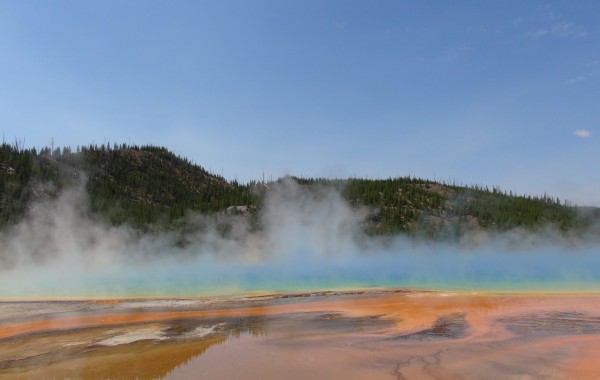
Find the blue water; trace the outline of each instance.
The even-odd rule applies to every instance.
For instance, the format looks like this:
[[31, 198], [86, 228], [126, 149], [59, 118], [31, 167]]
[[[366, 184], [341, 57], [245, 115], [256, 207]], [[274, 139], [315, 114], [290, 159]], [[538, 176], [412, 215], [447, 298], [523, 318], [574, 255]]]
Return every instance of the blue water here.
[[388, 287], [413, 289], [487, 291], [600, 292], [600, 254], [595, 247], [583, 247], [568, 249], [561, 247], [530, 250], [461, 250], [457, 247], [431, 245], [373, 252], [340, 252], [325, 254], [299, 249], [255, 262], [233, 259], [226, 260], [207, 254], [184, 260], [164, 258], [142, 262], [122, 262], [101, 267], [80, 265], [62, 262], [4, 272], [0, 278], [0, 297], [76, 297], [189, 296], [216, 295], [262, 291], [297, 291], [351, 288]]

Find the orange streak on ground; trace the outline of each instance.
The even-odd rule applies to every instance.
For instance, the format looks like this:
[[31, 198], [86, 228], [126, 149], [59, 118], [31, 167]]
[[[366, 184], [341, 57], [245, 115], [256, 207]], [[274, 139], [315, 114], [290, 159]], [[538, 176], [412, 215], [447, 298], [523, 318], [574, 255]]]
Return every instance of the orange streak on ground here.
[[583, 337], [579, 339], [577, 346], [577, 353], [568, 370], [570, 376], [568, 377], [575, 379], [585, 379], [589, 378], [600, 379], [600, 362], [597, 354], [600, 352], [600, 336], [594, 336], [592, 337]]
[[379, 294], [357, 297], [316, 300], [309, 302], [298, 302], [286, 304], [202, 310], [170, 311], [144, 311], [88, 314], [77, 316], [68, 316], [14, 323], [0, 323], [0, 339], [36, 332], [98, 326], [126, 324], [203, 317], [224, 317], [270, 315], [305, 312], [338, 312], [353, 316], [365, 316], [380, 315], [395, 321], [398, 330], [406, 331], [430, 326], [441, 315], [458, 312], [466, 314], [475, 336], [480, 336], [489, 330], [488, 320], [492, 316], [506, 315], [517, 311], [521, 313], [527, 312], [531, 313], [555, 310], [585, 310], [600, 311], [600, 296], [588, 295], [577, 296], [561, 295], [513, 295], [456, 293], [450, 294], [410, 292], [412, 293]]
[[[198, 358], [201, 368], [214, 370], [212, 377], [239, 378], [236, 367], [231, 366], [232, 352], [248, 372], [255, 370], [253, 378], [268, 376], [290, 377], [288, 364], [294, 366], [296, 378], [306, 378], [313, 371], [329, 370], [332, 378], [373, 378], [394, 377], [419, 378], [441, 378], [504, 377], [535, 374], [539, 377], [568, 378], [600, 378], [600, 366], [596, 355], [600, 350], [600, 335], [579, 335], [571, 330], [575, 325], [566, 325], [566, 330], [540, 330], [535, 334], [519, 337], [502, 318], [520, 317], [536, 319], [543, 323], [545, 313], [566, 312], [581, 312], [593, 321], [600, 315], [600, 294], [572, 295], [463, 293], [409, 292], [405, 293], [379, 293], [356, 295], [319, 296], [307, 298], [240, 301], [236, 303], [212, 304], [202, 309], [146, 311], [116, 309], [77, 316], [55, 314], [52, 319], [41, 314], [38, 319], [19, 322], [0, 322], [0, 339], [38, 332], [104, 326], [133, 324], [192, 318], [248, 317], [299, 313], [339, 313], [349, 317], [378, 316], [393, 321], [395, 328], [375, 332], [323, 330], [323, 334], [314, 334], [301, 323], [295, 326], [295, 319], [289, 324], [271, 326], [270, 340], [251, 339], [231, 340]], [[452, 313], [463, 313], [469, 325], [466, 335], [455, 339], [415, 341], [393, 340], [398, 334], [431, 328], [436, 319]], [[178, 359], [181, 343], [157, 346], [145, 343], [96, 351], [92, 368], [101, 364], [112, 370], [126, 365], [109, 358], [137, 346], [143, 354], [151, 355], [158, 347]], [[52, 336], [41, 335], [6, 341], [7, 346], [21, 344], [23, 352], [33, 355], [24, 344], [39, 345], [45, 339], [50, 340]], [[40, 362], [30, 371], [45, 371], [58, 365]], [[314, 314], [307, 314], [298, 320], [314, 321]], [[24, 371], [23, 378], [30, 378], [37, 373]], [[90, 359], [84, 355], [74, 357], [73, 361]], [[93, 336], [98, 331], [76, 332]], [[131, 356], [126, 363], [137, 361], [138, 356]], [[79, 335], [65, 340], [80, 341]], [[228, 370], [235, 371], [229, 377], [223, 376]], [[183, 349], [186, 359], [192, 355]], [[337, 363], [333, 371], [330, 363]], [[200, 367], [189, 366], [194, 371]]]
[[197, 317], [210, 317], [244, 315], [253, 315], [253, 308], [249, 309], [220, 310], [198, 311], [160, 312], [131, 312], [115, 314], [109, 314], [105, 313], [72, 317], [60, 317], [52, 319], [0, 325], [0, 339], [6, 338], [22, 334], [53, 330], [61, 330], [86, 327], [125, 324]]
[[430, 324], [441, 314], [470, 310], [477, 311], [493, 309], [495, 304], [489, 297], [455, 295], [447, 297], [441, 297], [437, 295], [423, 294], [416, 296], [408, 296], [404, 294], [394, 294], [392, 295], [378, 295], [358, 298], [326, 300], [321, 300], [280, 305], [273, 305], [223, 309], [176, 311], [155, 311], [104, 313], [72, 316], [4, 324], [0, 323], [0, 339], [36, 332], [98, 326], [113, 325], [202, 317], [222, 317], [268, 315], [304, 312], [321, 312], [328, 311], [344, 313], [355, 316], [384, 315], [388, 318], [396, 320], [398, 328], [402, 330], [419, 328]]

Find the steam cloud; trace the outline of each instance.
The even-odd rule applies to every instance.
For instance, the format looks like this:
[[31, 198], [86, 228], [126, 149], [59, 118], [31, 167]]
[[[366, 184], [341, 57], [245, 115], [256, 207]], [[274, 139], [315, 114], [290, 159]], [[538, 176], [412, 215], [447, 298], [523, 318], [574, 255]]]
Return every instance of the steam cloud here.
[[143, 234], [126, 226], [116, 227], [90, 218], [86, 210], [87, 198], [83, 186], [63, 192], [58, 199], [35, 203], [24, 221], [0, 233], [0, 298], [36, 297], [187, 296], [257, 290], [293, 290], [361, 286], [387, 286], [421, 288], [513, 290], [550, 287], [554, 290], [583, 290], [600, 285], [600, 274], [594, 272], [600, 262], [593, 245], [558, 237], [552, 230], [535, 235], [518, 230], [499, 235], [477, 232], [465, 236], [460, 243], [422, 242], [400, 237], [385, 241], [363, 235], [361, 225], [368, 210], [353, 210], [335, 190], [324, 188], [310, 192], [288, 179], [274, 185], [267, 193], [260, 216], [262, 230], [252, 232], [245, 218], [226, 214], [219, 215], [231, 219], [232, 229], [226, 238], [215, 229], [214, 219], [200, 215], [188, 215], [188, 222], [198, 227], [197, 232], [187, 236], [187, 245], [178, 244], [178, 231]]

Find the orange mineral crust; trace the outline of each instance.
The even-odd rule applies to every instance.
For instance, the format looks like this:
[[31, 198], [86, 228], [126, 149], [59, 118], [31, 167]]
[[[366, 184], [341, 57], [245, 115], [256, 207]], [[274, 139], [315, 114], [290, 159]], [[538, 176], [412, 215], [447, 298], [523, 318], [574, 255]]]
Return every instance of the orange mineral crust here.
[[53, 378], [239, 378], [242, 372], [244, 378], [340, 378], [401, 378], [598, 378], [600, 371], [596, 354], [600, 348], [600, 294], [530, 294], [454, 293], [379, 290], [306, 294], [276, 295], [213, 300], [121, 300], [113, 302], [0, 302], [0, 379]]

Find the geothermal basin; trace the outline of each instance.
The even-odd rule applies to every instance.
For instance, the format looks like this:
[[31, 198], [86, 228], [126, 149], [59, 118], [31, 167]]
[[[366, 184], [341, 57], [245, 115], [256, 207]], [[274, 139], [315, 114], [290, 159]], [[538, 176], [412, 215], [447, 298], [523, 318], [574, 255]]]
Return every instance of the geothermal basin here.
[[193, 298], [159, 298], [32, 301], [5, 300], [0, 303], [0, 379], [64, 378], [175, 379], [215, 378], [224, 379], [311, 378], [334, 379], [368, 379], [571, 378], [599, 378], [600, 374], [597, 355], [600, 350], [600, 295], [580, 293], [546, 293], [448, 292], [391, 289], [351, 290], [262, 294]]

